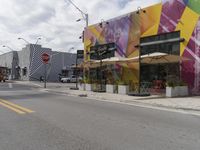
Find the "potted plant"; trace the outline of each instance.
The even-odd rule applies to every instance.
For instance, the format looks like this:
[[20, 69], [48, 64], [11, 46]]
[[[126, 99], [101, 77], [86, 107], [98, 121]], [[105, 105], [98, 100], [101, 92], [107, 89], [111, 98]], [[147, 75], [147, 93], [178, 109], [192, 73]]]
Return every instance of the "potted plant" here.
[[178, 96], [177, 89], [176, 87], [175, 89], [176, 84], [175, 86], [175, 82], [171, 81], [168, 81], [166, 84], [166, 97], [174, 97]]
[[100, 80], [93, 80], [92, 83], [92, 91], [97, 92], [99, 91], [101, 85], [99, 81]]
[[125, 94], [123, 95], [128, 94], [129, 90], [129, 86], [128, 85], [125, 81], [121, 80], [119, 80], [117, 81], [118, 87], [118, 93], [121, 94]]
[[178, 87], [178, 92], [179, 96], [188, 96], [189, 94], [188, 87], [186, 83], [182, 81], [180, 81]]
[[81, 79], [80, 81], [79, 79], [78, 88], [78, 89], [83, 91], [84, 89], [85, 91], [85, 84], [83, 79]]
[[182, 81], [177, 81], [179, 82], [173, 81], [169, 81], [168, 83], [167, 81], [166, 88], [166, 97], [174, 97], [183, 96], [187, 96], [189, 95], [188, 88], [187, 84]]
[[91, 80], [88, 78], [86, 78], [85, 81], [85, 90], [88, 91], [92, 91], [92, 87]]
[[114, 82], [113, 80], [107, 80], [106, 85], [106, 92], [109, 93], [117, 93], [117, 86]]

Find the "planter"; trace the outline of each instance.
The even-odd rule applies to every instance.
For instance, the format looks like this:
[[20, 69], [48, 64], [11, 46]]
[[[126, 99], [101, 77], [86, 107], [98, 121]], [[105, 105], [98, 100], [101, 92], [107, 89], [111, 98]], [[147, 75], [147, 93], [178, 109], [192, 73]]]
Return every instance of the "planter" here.
[[188, 96], [189, 95], [188, 86], [179, 86], [179, 96]]
[[127, 85], [118, 85], [118, 93], [121, 94], [125, 94], [123, 95], [128, 94], [129, 90], [129, 86]]
[[85, 84], [85, 90], [88, 91], [92, 91], [92, 85], [90, 84]]
[[184, 96], [188, 96], [189, 95], [188, 88], [187, 86], [177, 86], [175, 87], [166, 87], [166, 97], [173, 97]]
[[83, 83], [79, 83], [78, 86], [79, 90], [84, 91], [85, 89], [85, 84]]
[[96, 92], [97, 91], [99, 90], [101, 85], [99, 84], [92, 84], [91, 90]]
[[174, 97], [178, 96], [178, 92], [176, 91], [178, 91], [177, 87], [166, 87], [166, 97]]
[[116, 93], [117, 91], [117, 85], [107, 84], [106, 87], [106, 92], [109, 93]]

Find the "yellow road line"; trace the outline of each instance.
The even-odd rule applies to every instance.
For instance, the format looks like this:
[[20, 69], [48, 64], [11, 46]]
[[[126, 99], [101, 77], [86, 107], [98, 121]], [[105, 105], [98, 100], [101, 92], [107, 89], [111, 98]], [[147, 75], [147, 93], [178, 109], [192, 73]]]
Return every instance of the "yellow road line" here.
[[14, 111], [18, 113], [19, 114], [24, 114], [26, 113], [22, 111], [12, 107], [0, 101], [0, 105], [1, 105]]
[[31, 110], [21, 106], [15, 104], [5, 100], [1, 99], [0, 98], [0, 102], [6, 103], [5, 104], [17, 109], [26, 113], [32, 113], [35, 112]]

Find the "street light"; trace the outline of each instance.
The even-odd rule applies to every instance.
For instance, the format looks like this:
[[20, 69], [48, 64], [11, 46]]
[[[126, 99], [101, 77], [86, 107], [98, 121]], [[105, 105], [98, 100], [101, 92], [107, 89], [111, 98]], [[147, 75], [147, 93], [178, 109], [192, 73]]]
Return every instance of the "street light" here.
[[36, 45], [37, 44], [39, 40], [41, 40], [40, 36], [38, 39], [37, 37], [37, 40], [35, 44]]
[[[87, 28], [89, 24], [89, 17], [88, 13], [83, 12], [79, 7], [72, 2], [72, 0], [65, 0], [65, 2], [68, 1], [69, 2], [81, 13], [82, 17], [82, 19], [78, 19], [75, 21], [77, 22], [81, 21], [83, 19], [85, 22], [85, 28]], [[83, 71], [83, 76], [85, 76], [85, 68]], [[82, 36], [83, 40], [84, 38], [83, 39], [84, 35], [82, 35]], [[78, 38], [81, 39], [81, 36]], [[84, 30], [83, 33], [84, 34]]]
[[[68, 0], [68, 2], [69, 2], [81, 13], [82, 17], [82, 19], [77, 19], [76, 22], [78, 22], [82, 20], [83, 19], [86, 23], [86, 27], [88, 27], [89, 21], [89, 15], [81, 10], [78, 6], [74, 4], [75, 3], [71, 1], [73, 0]], [[66, 1], [67, 0], [65, 0], [65, 1]]]
[[10, 47], [6, 45], [3, 45], [2, 47], [10, 49], [12, 51], [16, 51]]
[[[19, 36], [18, 40], [22, 40], [26, 42], [28, 44], [32, 44], [25, 39], [20, 37]], [[36, 43], [33, 45], [36, 45], [37, 44], [39, 40], [41, 40], [40, 36], [38, 39], [37, 37]]]
[[[143, 95], [141, 92], [141, 51], [140, 47], [135, 46], [137, 47], [135, 48], [139, 48], [139, 61], [138, 59], [139, 63], [139, 78], [138, 91], [138, 95]], [[145, 14], [146, 12], [146, 10], [145, 10], [140, 7], [138, 7], [136, 13], [138, 15], [140, 15], [141, 12]]]
[[28, 41], [23, 38], [19, 37], [18, 40], [22, 40], [26, 42], [28, 44], [30, 44]]

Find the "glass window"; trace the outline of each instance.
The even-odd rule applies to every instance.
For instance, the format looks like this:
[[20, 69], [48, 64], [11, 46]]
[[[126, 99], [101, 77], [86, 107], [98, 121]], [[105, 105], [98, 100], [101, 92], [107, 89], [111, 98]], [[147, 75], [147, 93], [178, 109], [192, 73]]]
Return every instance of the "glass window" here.
[[[171, 42], [173, 43], [169, 43], [155, 44], [157, 43], [150, 45], [142, 46], [140, 50], [141, 50], [141, 55], [143, 55], [156, 52], [166, 53], [170, 54], [179, 55], [180, 53], [180, 42]], [[165, 40], [177, 38], [180, 38], [180, 31], [175, 31], [177, 32], [173, 32], [157, 35], [146, 37], [141, 38], [140, 41], [141, 44], [146, 43], [152, 42]]]

